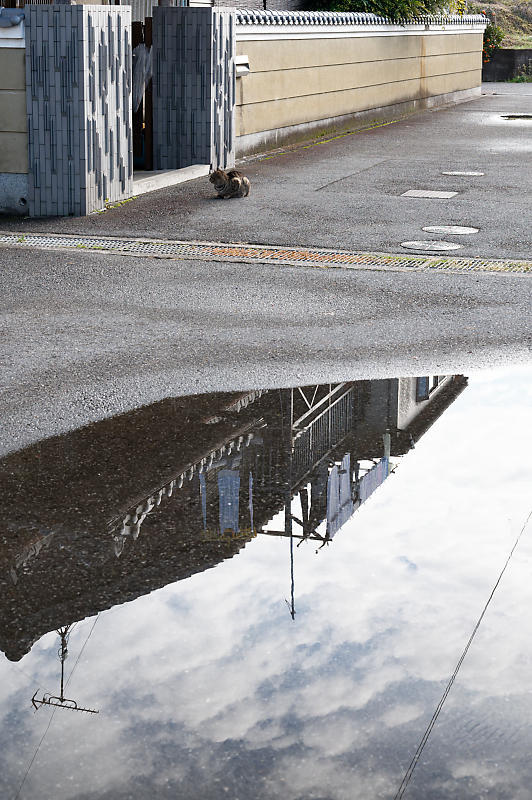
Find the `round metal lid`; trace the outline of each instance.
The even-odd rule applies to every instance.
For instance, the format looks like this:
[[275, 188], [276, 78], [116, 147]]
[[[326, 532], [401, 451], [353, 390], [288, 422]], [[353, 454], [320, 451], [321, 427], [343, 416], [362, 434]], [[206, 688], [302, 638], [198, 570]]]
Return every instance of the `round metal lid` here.
[[432, 226], [427, 226], [422, 228], [423, 231], [438, 234], [464, 235], [478, 233], [479, 229], [472, 227], [453, 225], [436, 225]]

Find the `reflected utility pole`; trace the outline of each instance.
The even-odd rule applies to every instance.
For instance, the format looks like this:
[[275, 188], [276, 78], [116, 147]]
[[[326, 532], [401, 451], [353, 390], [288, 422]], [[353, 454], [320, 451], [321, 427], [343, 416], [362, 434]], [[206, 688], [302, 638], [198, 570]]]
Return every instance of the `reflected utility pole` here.
[[389, 462], [391, 455], [391, 434], [388, 428], [383, 435], [383, 440], [384, 456]]
[[288, 390], [289, 398], [289, 407], [288, 424], [285, 431], [285, 464], [286, 468], [285, 489], [285, 535], [289, 537], [290, 541], [290, 567], [291, 599], [289, 605], [290, 613], [292, 620], [295, 620], [295, 588], [294, 565], [294, 547], [291, 485], [292, 487], [292, 465], [293, 443], [292, 435], [293, 431], [293, 410], [294, 406], [293, 397], [293, 389]]
[[65, 698], [64, 693], [64, 667], [66, 659], [68, 656], [68, 642], [71, 630], [71, 626], [67, 625], [57, 630], [60, 640], [60, 646], [58, 650], [58, 654], [61, 664], [60, 696], [55, 696], [45, 692], [40, 700], [36, 697], [38, 690], [35, 693], [32, 699], [32, 703], [36, 711], [43, 705], [46, 705], [94, 714], [100, 713], [99, 711], [79, 706], [75, 700]]

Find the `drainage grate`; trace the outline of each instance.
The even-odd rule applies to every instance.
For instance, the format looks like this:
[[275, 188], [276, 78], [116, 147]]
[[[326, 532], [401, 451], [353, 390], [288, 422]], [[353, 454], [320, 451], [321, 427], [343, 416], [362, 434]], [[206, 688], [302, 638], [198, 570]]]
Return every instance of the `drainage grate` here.
[[474, 171], [443, 171], [441, 175], [454, 176], [469, 176], [473, 177], [480, 176], [484, 176], [484, 172]]
[[445, 191], [423, 190], [409, 190], [405, 192], [400, 196], [406, 197], [425, 198], [445, 199], [449, 199], [453, 197], [459, 193], [455, 191]]
[[270, 246], [245, 244], [144, 240], [120, 238], [6, 233], [0, 234], [0, 244], [16, 247], [57, 250], [102, 251], [144, 257], [157, 257], [185, 260], [215, 261], [288, 265], [393, 270], [407, 270], [484, 271], [510, 273], [532, 273], [532, 261], [464, 258], [348, 251], [313, 248]]

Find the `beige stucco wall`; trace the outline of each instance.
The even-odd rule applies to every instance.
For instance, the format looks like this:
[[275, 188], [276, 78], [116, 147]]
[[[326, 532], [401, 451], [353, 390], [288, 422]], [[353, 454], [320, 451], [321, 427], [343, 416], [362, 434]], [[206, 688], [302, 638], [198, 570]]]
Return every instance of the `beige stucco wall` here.
[[249, 56], [250, 73], [237, 80], [236, 132], [241, 136], [323, 120], [479, 87], [481, 82], [482, 32], [454, 33], [333, 38], [283, 39], [237, 41], [237, 54]]
[[27, 118], [25, 84], [25, 52], [23, 48], [0, 48], [0, 173], [28, 173], [28, 155]]

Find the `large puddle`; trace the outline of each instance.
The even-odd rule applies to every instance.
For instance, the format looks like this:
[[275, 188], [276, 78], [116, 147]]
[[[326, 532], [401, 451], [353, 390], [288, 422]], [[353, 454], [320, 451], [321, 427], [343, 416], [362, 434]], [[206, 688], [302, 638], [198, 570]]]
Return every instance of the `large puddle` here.
[[532, 509], [532, 368], [518, 367], [496, 372], [369, 381], [172, 399], [36, 445], [0, 461], [0, 797], [5, 798], [155, 798], [202, 800], [368, 800], [372, 798], [529, 798], [532, 781], [531, 603]]

